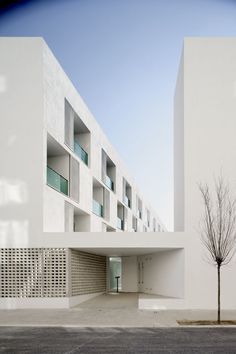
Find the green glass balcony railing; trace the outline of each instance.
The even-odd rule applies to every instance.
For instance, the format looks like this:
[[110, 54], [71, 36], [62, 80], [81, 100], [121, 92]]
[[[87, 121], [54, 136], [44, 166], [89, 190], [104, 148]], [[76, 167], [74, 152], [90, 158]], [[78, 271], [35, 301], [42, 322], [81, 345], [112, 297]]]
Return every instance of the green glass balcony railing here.
[[106, 175], [105, 178], [105, 183], [107, 187], [113, 191], [114, 191], [114, 183], [109, 176]]
[[51, 187], [62, 193], [66, 195], [68, 195], [68, 181], [63, 177], [55, 171], [48, 166], [47, 167], [47, 184]]
[[121, 230], [124, 230], [124, 221], [118, 217], [117, 218], [117, 228]]
[[95, 200], [93, 200], [93, 213], [98, 216], [103, 217], [103, 206], [100, 204]]
[[126, 196], [124, 198], [124, 204], [130, 208], [131, 207], [131, 203], [130, 199]]
[[74, 151], [77, 156], [79, 156], [80, 159], [87, 165], [88, 165], [88, 154], [80, 145], [78, 141], [74, 141]]

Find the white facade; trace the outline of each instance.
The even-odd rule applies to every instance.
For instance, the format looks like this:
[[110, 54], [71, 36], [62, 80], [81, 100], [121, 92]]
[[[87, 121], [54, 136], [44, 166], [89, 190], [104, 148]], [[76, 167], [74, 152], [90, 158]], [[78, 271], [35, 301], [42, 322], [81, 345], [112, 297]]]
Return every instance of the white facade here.
[[[198, 184], [207, 182], [213, 191], [215, 179], [221, 175], [230, 186], [233, 194], [236, 189], [236, 142], [235, 138], [236, 118], [236, 38], [185, 38], [175, 95], [174, 142], [175, 206], [174, 210], [175, 220], [175, 231], [183, 231], [187, 239], [185, 251], [185, 299], [187, 308], [215, 308], [217, 291], [216, 270], [213, 266], [207, 263], [206, 253], [199, 240], [199, 222], [203, 212], [203, 207]], [[224, 268], [222, 272], [222, 304], [224, 308], [236, 308], [236, 287], [233, 281], [235, 275], [236, 267], [235, 258], [231, 264]]]
[[[0, 187], [0, 224], [1, 270], [5, 277], [4, 289], [6, 295], [11, 291], [11, 296], [2, 296], [0, 303], [1, 308], [32, 307], [68, 307], [104, 291], [109, 291], [109, 282], [105, 283], [104, 275], [109, 269], [105, 264], [111, 256], [120, 256], [122, 261], [121, 290], [128, 292], [141, 292], [139, 307], [143, 309], [215, 309], [217, 304], [216, 269], [206, 261], [206, 253], [201, 244], [197, 228], [203, 211], [198, 182], [207, 182], [213, 187], [215, 178], [221, 173], [235, 191], [236, 175], [236, 142], [234, 138], [236, 127], [236, 38], [189, 38], [185, 39], [175, 95], [174, 137], [175, 159], [175, 232], [128, 233], [84, 232], [79, 227], [87, 227], [89, 218], [91, 231], [117, 231], [117, 201], [124, 207], [123, 176], [132, 188], [132, 208], [127, 208], [126, 232], [132, 229], [131, 218], [137, 210], [133, 208], [137, 194], [143, 202], [143, 211], [147, 206], [153, 218], [153, 210], [145, 202], [117, 156], [79, 96], [42, 40], [37, 39], [1, 38], [0, 43], [0, 101], [1, 128], [0, 133], [0, 154], [1, 166]], [[88, 167], [65, 143], [65, 98], [83, 123], [73, 125], [77, 134], [81, 128], [80, 145], [89, 152]], [[79, 181], [70, 181], [73, 187], [73, 196], [80, 195], [78, 200], [67, 197], [47, 185], [46, 163], [65, 178], [71, 179], [71, 157], [79, 164]], [[236, 267], [235, 260], [222, 270], [222, 309], [236, 309], [236, 287], [234, 281]], [[45, 285], [46, 293], [40, 296], [40, 286], [30, 282], [27, 273], [32, 268], [29, 261], [37, 258], [48, 281]], [[109, 220], [96, 216], [92, 211], [92, 198], [102, 203], [100, 188], [104, 188], [110, 199]], [[115, 184], [115, 194], [103, 184], [105, 158], [101, 156], [103, 149], [109, 158], [109, 175]], [[63, 287], [55, 287], [50, 277], [51, 270], [55, 272], [57, 279], [65, 281]], [[103, 269], [100, 284], [93, 284], [93, 274]], [[67, 144], [73, 142], [73, 135], [69, 129]], [[21, 264], [24, 264], [24, 281], [20, 277]], [[8, 277], [17, 274], [14, 284]], [[84, 281], [80, 286], [77, 272]], [[145, 226], [140, 222], [139, 232]], [[89, 278], [89, 290], [85, 288]], [[86, 278], [84, 268], [89, 270]], [[19, 259], [18, 263], [14, 264], [13, 259]], [[117, 172], [114, 177], [114, 164]], [[31, 253], [36, 255], [29, 259]], [[72, 172], [77, 169], [76, 163]], [[100, 266], [93, 268], [99, 262]]]
[[[135, 183], [126, 170], [117, 154], [77, 92], [44, 42], [38, 38], [37, 43], [42, 61], [42, 72], [44, 111], [44, 143], [47, 147], [47, 156], [44, 155], [45, 162], [43, 167], [44, 173], [44, 231], [64, 232], [77, 231], [83, 232], [124, 231], [164, 231], [165, 229], [152, 207], [146, 202]], [[53, 183], [57, 184], [58, 174], [63, 177], [62, 182], [68, 184], [68, 197], [52, 188]], [[142, 163], [142, 167], [149, 168]]]

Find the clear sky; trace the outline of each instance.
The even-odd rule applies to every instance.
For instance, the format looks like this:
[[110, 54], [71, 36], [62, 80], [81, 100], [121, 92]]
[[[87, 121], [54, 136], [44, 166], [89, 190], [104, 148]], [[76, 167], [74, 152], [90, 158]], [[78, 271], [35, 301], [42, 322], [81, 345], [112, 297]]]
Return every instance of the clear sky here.
[[185, 36], [236, 36], [236, 1], [231, 0], [40, 0], [26, 2], [22, 5], [0, 13], [0, 36], [41, 36], [45, 39], [64, 69], [127, 166], [129, 171], [135, 178], [143, 193], [151, 202], [168, 228], [172, 229], [173, 207], [173, 96], [183, 40]]

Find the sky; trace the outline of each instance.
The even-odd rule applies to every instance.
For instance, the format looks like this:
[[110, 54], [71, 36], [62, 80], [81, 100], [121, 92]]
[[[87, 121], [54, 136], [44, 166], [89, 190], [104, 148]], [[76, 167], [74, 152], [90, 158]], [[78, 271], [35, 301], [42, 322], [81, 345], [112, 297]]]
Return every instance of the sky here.
[[39, 36], [43, 37], [97, 120], [139, 186], [143, 194], [156, 209], [160, 217], [170, 231], [173, 227], [173, 98], [184, 36], [236, 36], [236, 0], [36, 0], [34, 1], [25, 1], [0, 12], [0, 36]]

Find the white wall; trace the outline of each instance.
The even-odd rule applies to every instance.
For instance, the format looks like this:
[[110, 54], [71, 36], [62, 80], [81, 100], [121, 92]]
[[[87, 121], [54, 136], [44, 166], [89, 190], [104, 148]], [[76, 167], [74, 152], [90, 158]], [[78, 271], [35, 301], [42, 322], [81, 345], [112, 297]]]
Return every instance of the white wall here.
[[[186, 285], [185, 294], [188, 308], [215, 308], [217, 304], [217, 287], [216, 268], [207, 262], [206, 252], [199, 239], [199, 222], [203, 211], [203, 207], [198, 185], [201, 182], [209, 184], [210, 189], [214, 189], [214, 179], [221, 175], [229, 184], [233, 194], [236, 189], [236, 141], [235, 137], [236, 121], [236, 38], [185, 38], [184, 47], [178, 82], [184, 83], [177, 86], [176, 96], [178, 100], [175, 115], [175, 147], [184, 136], [184, 152], [181, 158], [181, 148], [176, 156], [175, 165], [177, 169], [182, 166], [182, 158], [184, 158], [184, 190], [181, 189], [181, 181], [175, 185], [176, 208], [176, 214], [182, 215], [181, 207], [184, 203], [183, 213], [184, 229], [189, 241], [186, 246], [185, 281]], [[224, 267], [222, 275], [222, 308], [236, 308], [236, 286], [234, 281], [236, 269], [235, 259], [230, 266]], [[180, 118], [184, 121], [178, 126]], [[180, 171], [176, 170], [177, 176]], [[181, 200], [184, 195], [184, 202]]]
[[90, 171], [88, 167], [82, 162], [80, 162], [80, 171], [79, 182], [80, 200], [79, 207], [87, 213], [91, 214], [92, 210], [92, 180]]
[[103, 187], [99, 186], [101, 187], [93, 187], [93, 199], [95, 200], [102, 205], [103, 205], [103, 201], [104, 199], [103, 195], [104, 191], [103, 192]]
[[138, 260], [141, 266], [140, 268], [142, 273], [143, 273], [140, 278], [141, 282], [140, 287], [140, 291], [151, 294], [156, 294], [169, 297], [173, 297], [182, 298], [184, 295], [184, 249], [178, 249], [176, 250], [164, 251], [160, 251], [156, 253], [145, 256], [139, 257]]
[[42, 51], [43, 41], [39, 38], [14, 38], [0, 37], [0, 78], [1, 82], [0, 99], [0, 202], [0, 247], [4, 246], [7, 240], [27, 246], [30, 238], [39, 239], [41, 238], [43, 216], [42, 211], [43, 188], [42, 177], [43, 155], [43, 142], [42, 138], [43, 130], [43, 70]]
[[44, 229], [48, 232], [56, 231], [59, 232], [64, 232], [65, 230], [65, 197], [61, 194], [59, 192], [55, 192], [53, 189], [48, 186], [43, 187], [47, 190], [44, 194], [44, 210], [43, 217]]
[[[217, 270], [215, 266], [210, 263], [207, 253], [201, 242], [199, 235], [195, 234], [195, 237], [189, 234], [189, 240], [186, 244], [185, 255], [186, 253], [185, 266], [185, 296], [186, 302], [185, 304], [186, 308], [195, 309], [217, 309]], [[222, 309], [236, 309], [236, 286], [234, 281], [236, 272], [236, 256], [229, 265], [222, 267], [221, 282], [221, 303]]]
[[48, 166], [58, 173], [63, 177], [69, 181], [69, 155], [64, 155], [66, 156], [60, 156], [48, 157], [47, 162]]
[[236, 123], [236, 92], [235, 88], [236, 82], [236, 38], [186, 38], [184, 46], [184, 153], [185, 197], [185, 206], [184, 210], [185, 220], [185, 231], [194, 233], [199, 222], [199, 218], [202, 212], [202, 203], [197, 183], [202, 182], [208, 182], [211, 188], [213, 186], [215, 177], [222, 173], [223, 177], [229, 182], [234, 191], [236, 187], [236, 164], [232, 161], [236, 161], [236, 141], [235, 137]]
[[76, 306], [81, 303], [89, 300], [95, 297], [104, 294], [100, 292], [101, 293], [95, 293], [91, 294], [81, 295], [71, 297], [57, 298], [32, 298], [10, 299], [4, 298], [6, 299], [0, 298], [0, 309], [9, 309], [7, 310], [16, 309], [32, 309], [36, 308], [41, 309], [61, 309], [68, 308]]
[[176, 86], [174, 101], [174, 231], [184, 231], [184, 172], [184, 108], [184, 68], [183, 55], [182, 55], [180, 63]]
[[138, 273], [137, 260], [137, 256], [130, 256], [128, 257], [122, 257], [122, 278], [121, 276], [122, 282], [122, 291], [125, 292], [138, 292]]
[[[90, 134], [91, 135], [88, 131], [88, 133], [84, 133], [76, 134], [74, 135], [75, 139], [77, 139], [79, 142], [82, 148], [88, 153], [89, 159], [90, 160]], [[90, 164], [90, 161], [89, 161], [88, 160], [89, 164]]]
[[85, 232], [89, 232], [90, 230], [90, 223], [91, 225], [90, 215], [75, 215], [74, 219], [75, 225], [75, 231], [79, 232], [83, 231]]

